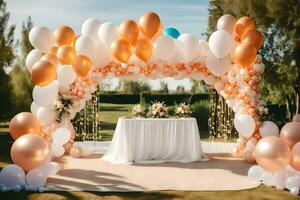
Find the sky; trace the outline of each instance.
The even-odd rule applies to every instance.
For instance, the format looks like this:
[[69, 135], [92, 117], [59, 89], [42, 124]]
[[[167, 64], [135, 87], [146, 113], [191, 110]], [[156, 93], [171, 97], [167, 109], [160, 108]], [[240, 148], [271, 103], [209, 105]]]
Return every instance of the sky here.
[[[16, 37], [20, 37], [20, 30], [22, 23], [30, 15], [35, 26], [47, 26], [52, 30], [61, 25], [70, 25], [79, 35], [81, 25], [87, 18], [97, 18], [102, 22], [112, 22], [118, 25], [125, 19], [133, 19], [137, 21], [142, 14], [149, 11], [154, 11], [160, 16], [162, 24], [166, 27], [174, 27], [182, 33], [190, 33], [194, 35], [199, 39], [205, 39], [203, 35], [206, 32], [208, 19], [208, 0], [6, 0], [7, 4], [7, 9], [10, 13], [10, 24], [16, 24]], [[190, 80], [186, 79], [178, 81], [169, 78], [165, 80], [171, 90], [175, 90], [178, 85], [183, 85], [188, 91], [191, 86]], [[159, 81], [151, 81], [149, 82], [153, 89], [159, 89]], [[117, 80], [113, 80], [111, 85], [115, 86], [117, 84]]]

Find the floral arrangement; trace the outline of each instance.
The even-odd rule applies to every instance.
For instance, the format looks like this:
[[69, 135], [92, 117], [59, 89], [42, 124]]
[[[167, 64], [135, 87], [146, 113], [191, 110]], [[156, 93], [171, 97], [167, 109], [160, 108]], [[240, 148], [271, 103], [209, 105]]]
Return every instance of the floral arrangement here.
[[176, 116], [185, 118], [190, 117], [191, 113], [192, 113], [190, 107], [190, 105], [188, 104], [182, 103], [178, 105], [178, 107], [177, 105], [175, 109], [175, 113], [174, 115]]
[[57, 115], [56, 121], [59, 122], [61, 122], [63, 119], [64, 118], [71, 116], [73, 112], [74, 102], [73, 97], [65, 94], [63, 94], [58, 96], [60, 97], [55, 101], [52, 103], [54, 103], [55, 111]]
[[135, 117], [144, 117], [146, 113], [145, 112], [146, 109], [140, 104], [138, 104], [134, 106], [132, 110], [132, 116]]
[[163, 103], [165, 102], [154, 102], [149, 108], [149, 110], [148, 115], [153, 118], [166, 118], [167, 116], [167, 108], [165, 104]]

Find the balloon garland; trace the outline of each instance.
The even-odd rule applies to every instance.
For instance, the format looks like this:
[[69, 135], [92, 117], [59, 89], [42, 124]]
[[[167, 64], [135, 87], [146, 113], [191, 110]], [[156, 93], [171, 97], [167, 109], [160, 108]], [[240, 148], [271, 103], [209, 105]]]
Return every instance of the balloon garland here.
[[125, 20], [118, 26], [110, 22], [101, 23], [98, 19], [91, 18], [82, 23], [81, 34], [77, 35], [71, 27], [65, 25], [57, 28], [53, 33], [46, 27], [35, 27], [30, 31], [29, 39], [35, 49], [30, 52], [26, 59], [26, 66], [31, 75], [34, 86], [31, 113], [20, 113], [11, 120], [9, 128], [10, 134], [15, 140], [11, 152], [12, 159], [15, 165], [10, 165], [1, 170], [1, 190], [19, 189], [24, 186], [38, 188], [45, 184], [48, 175], [55, 173], [59, 170], [57, 163], [50, 162], [52, 157], [59, 157], [67, 153], [75, 157], [80, 157], [84, 154], [84, 150], [74, 146], [75, 131], [70, 121], [75, 117], [76, 113], [84, 108], [86, 102], [92, 98], [92, 93], [96, 91], [100, 80], [116, 77], [131, 80], [157, 79], [167, 77], [178, 79], [189, 78], [197, 80], [204, 80], [208, 85], [212, 85], [226, 100], [227, 105], [232, 108], [235, 114], [234, 125], [238, 132], [240, 137], [232, 154], [237, 157], [243, 157], [248, 162], [257, 162], [260, 166], [249, 169], [249, 176], [259, 181], [269, 182], [265, 177], [256, 175], [263, 173], [277, 173], [288, 168], [288, 163], [296, 170], [300, 170], [299, 154], [300, 150], [300, 124], [298, 118], [284, 126], [279, 137], [279, 130], [276, 124], [270, 121], [260, 122], [259, 110], [263, 103], [260, 99], [260, 90], [259, 85], [265, 66], [262, 62], [262, 57], [256, 54], [263, 43], [263, 36], [256, 28], [254, 20], [246, 16], [236, 20], [232, 15], [224, 15], [217, 21], [217, 31], [211, 34], [208, 41], [199, 40], [190, 33], [181, 33], [172, 26], [164, 29], [159, 16], [154, 12], [144, 13], [138, 22], [131, 20]]

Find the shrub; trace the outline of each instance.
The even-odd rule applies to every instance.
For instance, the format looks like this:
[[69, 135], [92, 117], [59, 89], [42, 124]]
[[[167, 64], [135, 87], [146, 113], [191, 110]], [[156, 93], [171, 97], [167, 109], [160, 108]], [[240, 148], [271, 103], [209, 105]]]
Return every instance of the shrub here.
[[140, 96], [139, 94], [135, 94], [117, 93], [113, 93], [111, 94], [107, 93], [105, 94], [100, 94], [100, 98], [99, 99], [100, 103], [105, 103], [122, 104], [138, 104], [140, 101]]
[[191, 105], [192, 114], [191, 116], [195, 118], [196, 118], [198, 126], [200, 132], [205, 133], [207, 133], [208, 129], [208, 120], [209, 116], [208, 105], [208, 100], [200, 100], [202, 101], [195, 102], [195, 103]]

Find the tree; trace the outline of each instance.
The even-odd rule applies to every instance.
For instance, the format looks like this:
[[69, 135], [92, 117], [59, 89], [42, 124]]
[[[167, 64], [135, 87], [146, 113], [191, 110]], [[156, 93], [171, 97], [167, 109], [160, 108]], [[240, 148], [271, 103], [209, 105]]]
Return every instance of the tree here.
[[15, 57], [14, 50], [13, 52], [14, 42], [14, 34], [15, 26], [8, 26], [9, 14], [10, 13], [6, 11], [6, 3], [2, 0], [0, 0], [0, 55], [0, 98], [1, 96], [0, 105], [0, 117], [7, 117], [7, 115], [6, 115], [9, 111], [11, 106], [10, 105], [9, 81], [9, 77], [7, 73], [7, 69], [12, 63]]
[[160, 82], [160, 87], [159, 92], [162, 93], [169, 93], [169, 90], [167, 82], [161, 81]]
[[185, 88], [183, 87], [184, 86], [178, 85], [176, 89], [176, 92], [179, 93], [184, 93], [185, 92]]
[[116, 89], [118, 91], [126, 92], [127, 93], [138, 94], [143, 92], [147, 92], [151, 91], [151, 88], [149, 84], [141, 81], [128, 81], [124, 80], [126, 81], [119, 81], [119, 84]]
[[207, 93], [208, 89], [207, 85], [202, 81], [198, 81], [194, 80], [191, 79], [192, 84], [191, 89], [191, 93], [195, 94], [200, 93]]

